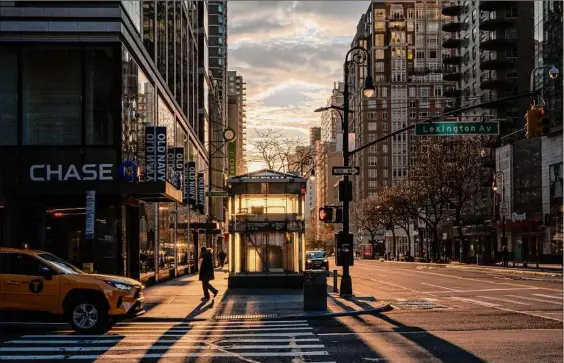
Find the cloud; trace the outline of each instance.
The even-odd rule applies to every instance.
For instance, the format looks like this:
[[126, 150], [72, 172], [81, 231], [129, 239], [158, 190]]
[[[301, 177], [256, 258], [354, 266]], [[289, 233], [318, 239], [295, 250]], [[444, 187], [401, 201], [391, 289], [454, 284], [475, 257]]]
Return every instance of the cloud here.
[[228, 6], [228, 23], [229, 63], [230, 69], [235, 70], [242, 76], [247, 84], [247, 111], [249, 146], [253, 146], [253, 129], [275, 128], [281, 131], [286, 137], [307, 139], [310, 127], [319, 125], [321, 115], [312, 111], [325, 104], [332, 91], [334, 82], [342, 79], [344, 56], [349, 48], [361, 16], [367, 11], [370, 1], [229, 1]]

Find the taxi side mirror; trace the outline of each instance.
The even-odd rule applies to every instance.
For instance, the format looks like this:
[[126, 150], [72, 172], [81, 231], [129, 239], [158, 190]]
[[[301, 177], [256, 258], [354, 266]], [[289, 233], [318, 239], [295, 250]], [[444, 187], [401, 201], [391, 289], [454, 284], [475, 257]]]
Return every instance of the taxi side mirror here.
[[53, 279], [54, 271], [47, 267], [41, 267], [40, 272], [41, 276], [42, 276], [47, 280], [51, 280]]

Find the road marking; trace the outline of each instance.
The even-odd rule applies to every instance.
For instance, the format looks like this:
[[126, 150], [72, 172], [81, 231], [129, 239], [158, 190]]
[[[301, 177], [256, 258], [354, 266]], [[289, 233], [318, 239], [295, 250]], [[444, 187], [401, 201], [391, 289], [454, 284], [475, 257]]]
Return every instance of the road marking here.
[[494, 300], [502, 301], [514, 304], [523, 305], [531, 305], [528, 303], [519, 302], [512, 300], [506, 299], [493, 297], [485, 296], [478, 296], [476, 297], [482, 298]]
[[547, 295], [543, 294], [532, 294], [535, 296], [545, 297], [547, 298], [563, 300], [563, 297]]
[[126, 327], [121, 328], [113, 329], [109, 332], [121, 333], [130, 332], [139, 332], [139, 333], [159, 331], [182, 332], [188, 332], [192, 331], [196, 332], [203, 331], [210, 331], [233, 332], [256, 331], [285, 331], [308, 330], [312, 330], [312, 327], [294, 327], [264, 328], [248, 327], [234, 328], [232, 329], [220, 327], [212, 328], [199, 327], [189, 328], [180, 328], [172, 327], [168, 328], [164, 327], [160, 329], [146, 329], [140, 328], [134, 329], [130, 329]]
[[9, 356], [0, 356], [0, 361], [5, 360], [92, 360], [100, 360], [109, 359], [113, 360], [132, 359], [156, 359], [179, 358], [189, 357], [192, 358], [206, 357], [215, 358], [231, 358], [239, 356], [244, 357], [287, 357], [310, 356], [327, 356], [330, 354], [326, 351], [307, 351], [305, 352], [241, 352], [236, 355], [229, 353], [191, 353], [187, 352], [177, 353], [168, 353], [161, 354], [157, 353], [125, 354], [118, 354], [114, 355], [108, 354], [104, 354], [99, 356], [95, 355], [35, 355]]
[[[56, 352], [60, 353], [73, 352], [106, 352], [117, 351], [140, 350], [164, 350], [195, 349], [213, 349], [215, 348], [205, 345], [181, 345], [176, 344], [172, 345], [163, 345], [141, 346], [121, 345], [117, 346], [105, 345], [107, 346], [67, 347], [16, 347], [0, 348], [0, 353], [19, 352]], [[222, 349], [229, 350], [258, 349], [315, 349], [324, 348], [324, 344], [312, 344], [308, 345], [252, 345], [230, 346], [221, 346]]]
[[447, 287], [439, 286], [440, 285], [435, 285], [427, 283], [421, 283], [422, 285], [426, 285], [434, 287], [441, 288], [446, 290], [459, 292], [460, 290]]
[[[232, 337], [271, 337], [308, 336], [312, 336], [315, 334], [311, 332], [289, 332], [287, 333], [263, 333], [241, 334], [206, 334], [206, 338], [211, 337], [227, 338]], [[53, 334], [49, 335], [28, 335], [21, 337], [24, 338], [36, 339], [45, 338], [60, 338], [64, 337], [73, 338], [81, 338], [104, 337], [123, 337], [123, 335], [68, 335]], [[166, 333], [147, 334], [143, 334], [144, 337], [183, 337], [187, 334], [171, 334], [164, 332]]]
[[459, 297], [450, 297], [450, 299], [457, 300], [465, 302], [469, 302], [471, 303], [480, 305], [488, 307], [495, 307], [500, 305], [498, 304], [490, 303], [472, 299]]
[[[480, 279], [468, 278], [464, 277], [447, 275], [438, 273], [421, 271], [414, 271], [406, 269], [389, 269], [389, 272], [392, 272], [394, 270], [398, 270], [419, 274], [425, 274], [438, 276], [455, 279], [473, 281], [483, 283], [487, 283], [499, 285], [516, 286], [524, 286], [519, 284], [513, 283], [501, 282], [497, 282]], [[554, 291], [562, 293], [562, 290], [547, 288], [541, 287], [537, 287], [537, 289], [552, 291]]]
[[423, 298], [423, 300], [430, 301], [430, 302], [434, 302], [438, 301], [438, 299], [432, 298]]
[[539, 299], [528, 297], [512, 295], [506, 295], [504, 296], [515, 297], [513, 298], [528, 300], [533, 301], [540, 302], [557, 305], [563, 305], [563, 303], [561, 302], [551, 301], [547, 300]]
[[[505, 308], [499, 307], [495, 307], [493, 308], [497, 309], [514, 313], [527, 315], [546, 319], [555, 321], [562, 322], [563, 320], [555, 318], [545, 316], [528, 312], [521, 311]], [[524, 329], [519, 329], [522, 330]]]
[[[479, 292], [500, 291], [505, 291], [526, 290], [536, 290], [540, 288], [532, 287], [524, 287], [522, 288], [498, 288], [486, 289], [466, 290], [459, 290], [457, 291], [463, 293], [472, 292]], [[442, 293], [451, 293], [448, 291], [434, 291], [432, 292], [428, 292], [433, 294]]]
[[[203, 340], [191, 338], [169, 339], [129, 339], [133, 337], [117, 338], [112, 338], [110, 339], [86, 340], [70, 340], [66, 339], [62, 340], [29, 340], [25, 339], [6, 341], [1, 344], [50, 344], [97, 344], [120, 343], [126, 344], [143, 343], [147, 343], [151, 344], [158, 343], [199, 343]], [[287, 339], [229, 339], [216, 341], [217, 344], [250, 343], [276, 343], [303, 342], [308, 343], [321, 341], [317, 338], [305, 338], [301, 339], [297, 338], [289, 338]]]
[[271, 324], [276, 325], [286, 323], [307, 323], [307, 320], [266, 320], [264, 321], [258, 320], [254, 321], [223, 321], [211, 322], [185, 321], [176, 323], [174, 322], [169, 322], [149, 321], [145, 322], [141, 321], [123, 321], [116, 324], [117, 325], [176, 325], [214, 325], [227, 324], [240, 325], [261, 324], [267, 325]]

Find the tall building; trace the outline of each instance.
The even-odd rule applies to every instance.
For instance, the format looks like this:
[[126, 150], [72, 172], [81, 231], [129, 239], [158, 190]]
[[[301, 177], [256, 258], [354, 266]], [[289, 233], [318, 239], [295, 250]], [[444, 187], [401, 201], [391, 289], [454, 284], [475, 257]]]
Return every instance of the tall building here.
[[[193, 269], [201, 241], [198, 234], [198, 223], [206, 218], [203, 197], [203, 178], [191, 172], [204, 172], [208, 167], [208, 152], [203, 142], [207, 131], [197, 120], [200, 91], [197, 80], [197, 63], [207, 48], [200, 48], [196, 33], [199, 27], [197, 13], [201, 2], [125, 1], [102, 2], [76, 1], [54, 2], [0, 2], [0, 85], [0, 118], [2, 126], [0, 157], [4, 162], [0, 168], [0, 246], [41, 248], [79, 265], [92, 262], [97, 272], [127, 275], [149, 283], [183, 274]], [[183, 188], [179, 174], [189, 174], [188, 182], [196, 188]]]
[[[334, 110], [327, 110], [322, 113], [321, 118], [321, 142], [328, 142], [337, 143], [337, 134], [342, 134], [342, 113]], [[334, 82], [334, 88], [330, 97], [328, 98], [326, 106], [336, 106], [343, 107], [343, 100], [344, 82]]]
[[535, 88], [541, 90], [545, 105], [551, 122], [549, 134], [541, 139], [542, 145], [541, 167], [542, 171], [542, 214], [545, 218], [544, 223], [545, 228], [542, 252], [545, 262], [562, 261], [563, 239], [563, 205], [562, 201], [563, 155], [563, 104], [563, 74], [563, 45], [562, 41], [563, 23], [563, 3], [559, 1], [536, 1], [534, 5], [534, 34], [536, 49], [535, 58], [535, 66], [554, 65], [560, 70], [561, 74], [555, 79], [551, 78], [548, 72], [550, 68], [546, 67], [536, 73], [535, 82]]
[[228, 84], [229, 110], [228, 121], [229, 127], [235, 131], [236, 137], [235, 145], [236, 151], [235, 153], [237, 162], [236, 165], [236, 175], [247, 173], [247, 164], [245, 159], [246, 143], [246, 84], [243, 80], [242, 76], [238, 75], [236, 71], [228, 71]]
[[[443, 43], [443, 47], [456, 50], [456, 54], [443, 59], [445, 74], [443, 78], [457, 82], [457, 86], [444, 95], [452, 99], [451, 107], [468, 106], [529, 91], [529, 77], [522, 75], [528, 75], [534, 67], [533, 12], [533, 1], [459, 1], [444, 4], [442, 13], [448, 20], [443, 24], [442, 29], [446, 37]], [[464, 114], [471, 119], [481, 118], [501, 120], [501, 136], [506, 135], [523, 129], [524, 122], [523, 115], [529, 104], [529, 99], [525, 97], [506, 103], [497, 103], [484, 108], [471, 110]]]
[[321, 139], [321, 127], [311, 127], [309, 131], [310, 131], [309, 136], [309, 146], [314, 148], [316, 143], [316, 141], [320, 141]]

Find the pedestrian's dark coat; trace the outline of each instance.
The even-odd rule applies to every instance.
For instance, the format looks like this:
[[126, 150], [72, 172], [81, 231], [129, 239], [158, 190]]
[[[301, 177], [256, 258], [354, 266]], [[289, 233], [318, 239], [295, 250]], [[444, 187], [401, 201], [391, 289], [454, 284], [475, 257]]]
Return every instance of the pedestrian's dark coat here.
[[202, 261], [200, 266], [199, 275], [199, 280], [202, 281], [207, 281], [214, 280], [214, 272], [212, 255], [210, 251], [209, 250], [204, 253], [202, 253]]

